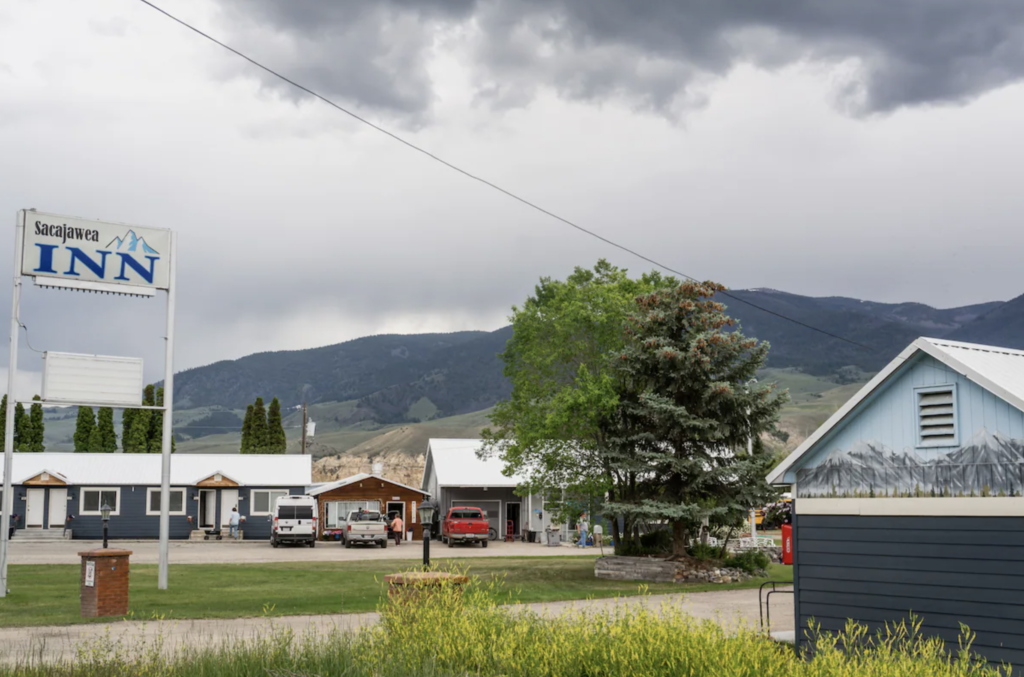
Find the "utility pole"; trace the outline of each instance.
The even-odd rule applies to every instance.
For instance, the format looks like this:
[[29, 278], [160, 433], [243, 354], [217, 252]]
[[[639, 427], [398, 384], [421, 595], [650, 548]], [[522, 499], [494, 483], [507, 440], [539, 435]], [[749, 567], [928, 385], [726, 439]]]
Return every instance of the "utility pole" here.
[[307, 405], [304, 400], [303, 407], [302, 425], [301, 442], [301, 453], [304, 455], [306, 452], [306, 444], [307, 418]]

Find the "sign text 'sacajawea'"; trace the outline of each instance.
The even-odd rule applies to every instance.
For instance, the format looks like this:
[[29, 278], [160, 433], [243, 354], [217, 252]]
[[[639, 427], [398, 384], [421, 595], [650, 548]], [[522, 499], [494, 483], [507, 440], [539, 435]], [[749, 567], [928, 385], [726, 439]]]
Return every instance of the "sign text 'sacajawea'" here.
[[65, 224], [46, 224], [36, 220], [35, 225], [35, 234], [51, 237], [61, 238], [63, 243], [66, 243], [69, 238], [73, 239], [97, 242], [99, 241], [99, 232], [96, 230], [86, 229], [79, 227], [69, 227]]

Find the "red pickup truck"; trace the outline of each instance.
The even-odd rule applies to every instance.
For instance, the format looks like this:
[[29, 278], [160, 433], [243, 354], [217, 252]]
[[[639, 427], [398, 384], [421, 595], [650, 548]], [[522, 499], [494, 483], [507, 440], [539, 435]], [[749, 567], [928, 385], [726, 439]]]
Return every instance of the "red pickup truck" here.
[[453, 547], [456, 542], [467, 543], [479, 542], [485, 549], [488, 545], [489, 535], [489, 523], [479, 507], [457, 506], [451, 508], [443, 522], [441, 531], [443, 542], [447, 543], [448, 547]]

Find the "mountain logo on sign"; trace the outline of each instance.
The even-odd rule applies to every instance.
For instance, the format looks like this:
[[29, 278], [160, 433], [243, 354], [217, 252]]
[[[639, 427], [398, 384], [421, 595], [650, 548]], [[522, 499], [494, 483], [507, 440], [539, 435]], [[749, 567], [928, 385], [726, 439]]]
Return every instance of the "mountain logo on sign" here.
[[149, 246], [143, 237], [137, 236], [134, 230], [129, 230], [125, 236], [121, 237], [115, 237], [107, 246], [108, 249], [113, 249], [119, 251], [136, 252], [141, 249], [141, 253], [159, 256], [159, 252]]

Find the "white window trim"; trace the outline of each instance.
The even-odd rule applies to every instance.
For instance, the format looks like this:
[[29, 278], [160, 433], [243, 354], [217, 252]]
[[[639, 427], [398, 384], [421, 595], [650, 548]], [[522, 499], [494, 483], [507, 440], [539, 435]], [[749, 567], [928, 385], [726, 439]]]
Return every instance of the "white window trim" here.
[[[914, 404], [916, 435], [917, 440], [915, 447], [919, 449], [934, 448], [943, 448], [958, 447], [960, 443], [960, 434], [958, 400], [957, 383], [918, 387], [914, 388]], [[926, 394], [950, 391], [952, 395], [953, 405], [953, 441], [928, 442], [923, 439], [921, 435], [920, 396]]]
[[255, 508], [256, 503], [254, 497], [256, 493], [268, 492], [269, 493], [281, 493], [286, 496], [290, 495], [290, 491], [286, 489], [252, 489], [250, 492], [250, 504], [249, 502], [250, 509], [249, 516], [273, 516], [275, 513], [275, 506], [273, 500], [269, 500], [269, 510], [265, 512], [263, 511], [257, 511]]
[[[178, 487], [171, 487], [169, 491], [174, 492], [178, 491], [182, 492], [182, 510], [178, 511], [169, 511], [168, 515], [181, 516], [186, 515], [187, 501], [188, 496], [186, 488]], [[147, 487], [146, 504], [146, 516], [160, 516], [160, 510], [153, 511], [150, 509], [151, 503], [151, 496], [153, 492], [158, 492], [162, 489], [159, 487]]]
[[85, 493], [90, 491], [103, 492], [116, 492], [116, 509], [110, 511], [110, 516], [119, 516], [122, 503], [120, 487], [82, 487], [79, 491], [79, 515], [90, 516], [102, 516], [101, 510], [91, 511], [85, 510]]

